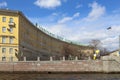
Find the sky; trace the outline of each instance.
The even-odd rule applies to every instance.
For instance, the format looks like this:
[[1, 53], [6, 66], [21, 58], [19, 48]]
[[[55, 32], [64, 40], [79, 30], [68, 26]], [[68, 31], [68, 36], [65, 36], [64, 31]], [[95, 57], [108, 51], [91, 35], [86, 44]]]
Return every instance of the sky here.
[[[6, 8], [12, 10], [17, 10], [22, 11], [25, 16], [34, 24], [36, 23], [47, 30], [52, 33], [60, 36], [64, 38], [72, 41], [76, 41], [81, 43], [82, 44], [89, 44], [90, 41], [94, 39], [97, 39], [101, 41], [103, 46], [109, 50], [115, 50], [119, 48], [119, 44], [120, 26], [120, 0], [0, 0], [0, 8]], [[107, 30], [108, 27], [113, 27], [109, 30]]]

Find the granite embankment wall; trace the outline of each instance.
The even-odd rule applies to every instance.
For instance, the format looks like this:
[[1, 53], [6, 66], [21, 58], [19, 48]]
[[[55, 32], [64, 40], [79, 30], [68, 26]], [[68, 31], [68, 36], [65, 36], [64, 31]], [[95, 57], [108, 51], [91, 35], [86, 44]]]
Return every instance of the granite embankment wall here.
[[0, 62], [0, 72], [106, 72], [108, 73], [113, 72], [120, 72], [120, 63], [118, 61], [114, 60], [73, 60], [69, 61], [29, 61], [13, 62]]

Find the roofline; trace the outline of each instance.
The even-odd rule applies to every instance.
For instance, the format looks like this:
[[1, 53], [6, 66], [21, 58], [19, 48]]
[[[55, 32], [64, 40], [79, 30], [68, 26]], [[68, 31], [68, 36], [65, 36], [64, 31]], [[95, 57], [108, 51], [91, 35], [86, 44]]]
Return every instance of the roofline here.
[[119, 49], [115, 50], [108, 53], [112, 53], [120, 50]]
[[15, 13], [22, 16], [33, 26], [37, 29], [43, 32], [44, 34], [48, 35], [48, 36], [63, 42], [68, 43], [74, 45], [86, 47], [91, 47], [88, 45], [77, 44], [76, 45], [73, 41], [69, 42], [55, 38], [54, 36], [51, 36], [38, 28], [36, 27], [38, 26], [35, 26], [30, 20], [29, 21], [27, 17], [26, 19], [26, 17], [22, 12], [18, 10], [14, 10], [4, 9], [0, 9], [0, 11], [5, 12]]

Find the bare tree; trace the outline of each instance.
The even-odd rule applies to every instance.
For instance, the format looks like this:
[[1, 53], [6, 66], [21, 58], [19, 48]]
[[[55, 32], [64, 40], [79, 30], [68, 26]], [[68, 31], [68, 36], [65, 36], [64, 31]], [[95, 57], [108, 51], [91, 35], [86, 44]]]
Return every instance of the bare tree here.
[[93, 47], [95, 48], [93, 49], [98, 49], [101, 45], [101, 41], [97, 39], [92, 39], [94, 40], [91, 40], [89, 45]]
[[72, 48], [73, 47], [68, 44], [64, 44], [63, 47], [63, 48], [62, 52], [66, 59], [70, 58], [69, 57], [69, 56], [73, 56], [74, 54], [74, 49]]
[[100, 50], [100, 55], [103, 56], [109, 54], [109, 50], [107, 48], [101, 47]]
[[109, 52], [106, 47], [105, 49], [102, 45], [101, 41], [97, 39], [92, 39], [94, 40], [91, 40], [89, 45], [95, 48], [94, 49], [94, 50], [99, 49], [100, 51], [100, 55], [104, 55], [108, 53]]

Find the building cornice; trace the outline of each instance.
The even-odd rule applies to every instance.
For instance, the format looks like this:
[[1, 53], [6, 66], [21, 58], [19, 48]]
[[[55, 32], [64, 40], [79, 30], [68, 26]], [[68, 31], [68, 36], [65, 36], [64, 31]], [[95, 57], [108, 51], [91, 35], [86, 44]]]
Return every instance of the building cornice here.
[[92, 48], [90, 46], [86, 45], [79, 44], [75, 44], [75, 43], [71, 41], [72, 42], [66, 42], [68, 41], [61, 40], [55, 37], [48, 34], [40, 29], [31, 22], [30, 23], [30, 19], [29, 21], [24, 14], [20, 11], [16, 10], [2, 9], [0, 9], [0, 14], [7, 15], [7, 14], [15, 16], [22, 16], [27, 22], [38, 30], [39, 30], [44, 34], [59, 41], [61, 41], [67, 43], [71, 45], [75, 45], [80, 46]]

